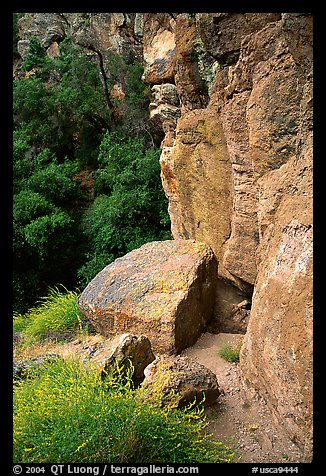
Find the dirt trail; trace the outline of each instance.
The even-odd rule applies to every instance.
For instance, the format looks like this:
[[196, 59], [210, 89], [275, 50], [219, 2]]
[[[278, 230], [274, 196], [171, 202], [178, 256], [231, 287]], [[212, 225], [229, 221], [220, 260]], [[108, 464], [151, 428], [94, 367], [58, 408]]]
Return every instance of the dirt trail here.
[[[213, 371], [216, 375], [222, 392], [216, 404], [207, 408], [206, 413], [209, 424], [208, 429], [219, 441], [223, 441], [233, 447], [238, 447], [237, 453], [241, 455], [240, 462], [259, 463], [297, 463], [303, 460], [299, 449], [285, 435], [280, 426], [275, 426], [272, 416], [266, 405], [256, 399], [247, 400], [244, 393], [241, 383], [238, 364], [227, 362], [217, 354], [219, 349], [226, 342], [237, 345], [241, 343], [243, 336], [239, 334], [230, 334], [222, 333], [218, 334], [204, 333], [193, 346], [182, 351], [181, 355], [186, 355], [201, 363]], [[81, 359], [87, 358], [89, 349], [97, 343], [106, 339], [99, 334], [64, 344], [58, 344], [46, 342], [27, 348], [15, 347], [14, 358], [18, 359], [35, 357], [47, 353], [57, 353], [65, 357], [73, 355]]]
[[216, 404], [206, 409], [207, 418], [210, 423], [208, 428], [218, 440], [222, 440], [232, 445], [237, 445], [238, 452], [241, 456], [240, 462], [258, 463], [263, 462], [273, 463], [300, 462], [302, 457], [300, 450], [286, 436], [280, 426], [275, 426], [272, 416], [266, 405], [254, 398], [249, 402], [245, 397], [240, 378], [238, 364], [227, 362], [218, 355], [218, 349], [227, 342], [231, 344], [240, 344], [243, 336], [239, 334], [216, 334], [204, 333], [193, 346], [184, 350], [180, 355], [185, 355], [201, 363], [213, 371], [216, 375], [222, 392]]

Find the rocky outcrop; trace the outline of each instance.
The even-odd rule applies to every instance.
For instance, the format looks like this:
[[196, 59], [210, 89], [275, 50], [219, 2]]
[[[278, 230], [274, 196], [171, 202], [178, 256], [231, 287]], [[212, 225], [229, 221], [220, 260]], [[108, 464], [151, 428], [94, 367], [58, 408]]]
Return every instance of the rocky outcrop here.
[[[224, 245], [231, 233], [231, 220], [233, 196], [233, 181], [231, 164], [228, 158], [225, 138], [220, 119], [216, 113], [200, 109], [196, 109], [183, 114], [177, 124], [175, 144], [173, 148], [164, 148], [160, 160], [163, 187], [169, 200], [169, 214], [171, 219], [172, 233], [175, 239], [195, 239], [201, 242], [203, 237], [205, 241], [212, 248], [221, 266], [224, 266], [222, 261]], [[219, 274], [223, 273], [223, 270], [219, 269]]]
[[[175, 84], [180, 98], [182, 115], [177, 124], [174, 148], [163, 149], [161, 160], [163, 185], [169, 200], [173, 237], [178, 238], [191, 238], [205, 241], [211, 246], [219, 261], [219, 275], [232, 282], [245, 292], [250, 294], [256, 277], [256, 264], [253, 257], [257, 248], [259, 238], [257, 220], [257, 195], [248, 140], [248, 126], [246, 118], [246, 108], [250, 93], [247, 88], [227, 102], [222, 95], [230, 87], [225, 77], [230, 65], [239, 58], [241, 43], [247, 33], [256, 31], [278, 18], [281, 14], [200, 14], [195, 21], [186, 14], [177, 16], [176, 32]], [[209, 70], [207, 56], [215, 58], [210, 81], [201, 72]], [[213, 30], [215, 36], [211, 45], [207, 39], [207, 31]], [[233, 27], [231, 44], [226, 40], [230, 35], [231, 23]], [[220, 43], [216, 38], [223, 38]], [[212, 76], [216, 81], [213, 86]]]
[[[172, 141], [162, 142], [161, 169], [163, 186], [169, 201], [169, 209], [174, 237], [200, 240], [209, 244], [219, 261], [215, 314], [219, 329], [236, 326], [237, 315], [240, 323], [244, 317], [243, 333], [249, 321], [241, 356], [241, 366], [244, 382], [263, 396], [273, 411], [276, 419], [296, 442], [304, 448], [306, 461], [311, 457], [312, 399], [312, 294], [312, 63], [312, 18], [310, 14], [250, 13], [199, 13], [194, 17], [188, 14], [177, 15], [174, 27], [175, 50], [174, 81], [179, 98], [181, 115], [176, 124]], [[239, 306], [246, 298], [250, 301], [252, 296], [252, 305]]]
[[58, 43], [67, 37], [71, 37], [74, 43], [89, 51], [98, 52], [104, 57], [104, 62], [108, 55], [112, 53], [121, 54], [127, 54], [132, 53], [140, 58], [142, 48], [141, 47], [134, 31], [135, 18], [136, 14], [132, 13], [28, 13], [19, 19], [20, 40], [17, 47], [20, 55], [24, 58], [28, 50], [29, 41], [32, 36], [37, 36], [40, 40], [41, 44], [46, 48], [52, 48], [54, 43]]
[[[150, 118], [151, 121], [157, 129], [163, 131], [165, 135], [164, 140], [160, 147], [173, 146], [175, 136], [174, 132], [177, 120], [180, 116], [179, 98], [174, 84], [166, 83], [153, 86], [151, 90], [153, 98], [149, 106]], [[172, 135], [168, 133], [171, 131]]]
[[160, 13], [152, 14], [146, 12], [143, 16], [143, 51], [144, 69], [143, 80], [147, 83], [154, 84], [169, 83], [173, 78], [173, 72], [175, 49], [175, 39], [174, 32], [175, 20], [172, 14]]
[[177, 353], [194, 343], [212, 316], [214, 303], [214, 285], [217, 274], [217, 264], [213, 253], [207, 245], [191, 240], [174, 240], [170, 241], [148, 243], [116, 260], [101, 271], [88, 285], [79, 297], [78, 305], [82, 313], [86, 315], [97, 331], [108, 337], [116, 334], [128, 332], [145, 335], [150, 339], [154, 353]]
[[156, 402], [159, 401], [162, 405], [172, 404], [179, 408], [192, 403], [201, 404], [208, 406], [215, 403], [220, 394], [218, 382], [215, 374], [203, 365], [185, 356], [168, 357], [166, 356], [157, 359], [148, 366], [145, 370], [145, 379], [142, 384], [142, 388], [146, 390], [146, 396]]
[[[282, 15], [282, 21], [267, 26], [247, 41], [236, 67], [237, 89], [242, 77], [252, 81], [252, 89], [246, 109], [249, 128], [248, 144], [252, 160], [254, 177], [257, 189], [257, 218], [259, 242], [256, 252], [257, 275], [248, 330], [245, 336], [241, 359], [242, 371], [245, 381], [263, 395], [277, 418], [289, 434], [304, 450], [306, 461], [311, 457], [312, 403], [312, 115], [312, 58], [311, 17], [302, 15]], [[302, 50], [306, 56], [302, 62]]]
[[[103, 88], [104, 95], [107, 106], [111, 109], [114, 119], [122, 116], [123, 112], [119, 106], [119, 100], [125, 97], [125, 84], [123, 72], [112, 73], [117, 62], [117, 57], [124, 57], [127, 62], [142, 61], [142, 44], [135, 31], [136, 13], [27, 13], [19, 19], [19, 39], [17, 49], [22, 59], [27, 55], [30, 39], [34, 36], [38, 37], [49, 57], [59, 56], [60, 52], [59, 46], [60, 42], [67, 38], [71, 38], [72, 43], [80, 48], [87, 56], [98, 64], [98, 72]], [[14, 75], [20, 74], [15, 67]]]
[[103, 341], [94, 346], [89, 356], [92, 363], [96, 365], [101, 371], [104, 378], [106, 373], [110, 372], [118, 367], [125, 373], [132, 365], [133, 370], [131, 375], [133, 383], [137, 386], [144, 380], [144, 370], [155, 358], [151, 348], [151, 344], [149, 340], [146, 336], [136, 336], [131, 334], [125, 333]]
[[[264, 257], [261, 263], [254, 294], [251, 314], [240, 357], [243, 379], [249, 393], [254, 390], [265, 400], [274, 413], [277, 422], [283, 425], [293, 441], [304, 450], [305, 460], [309, 461], [312, 455], [312, 412], [313, 408], [312, 379], [313, 353], [312, 338], [312, 246], [311, 242], [312, 228], [310, 223], [305, 223], [307, 216], [284, 221], [280, 210], [278, 214], [281, 224], [275, 223], [268, 241], [268, 254], [264, 251]], [[298, 205], [297, 199], [292, 203]]]
[[312, 217], [311, 149], [307, 148], [310, 134], [306, 134], [307, 142], [299, 157], [293, 157], [285, 164], [271, 173], [268, 180], [264, 179], [260, 180], [261, 202], [259, 213], [262, 235], [262, 240], [257, 253], [259, 260], [259, 269], [256, 282], [250, 319], [241, 354], [241, 365], [244, 381], [248, 389], [256, 389], [272, 408], [276, 418], [290, 434], [291, 438], [303, 448], [306, 461], [310, 461], [312, 449], [312, 411], [313, 407], [312, 392], [313, 353], [312, 316], [312, 238], [313, 234]]

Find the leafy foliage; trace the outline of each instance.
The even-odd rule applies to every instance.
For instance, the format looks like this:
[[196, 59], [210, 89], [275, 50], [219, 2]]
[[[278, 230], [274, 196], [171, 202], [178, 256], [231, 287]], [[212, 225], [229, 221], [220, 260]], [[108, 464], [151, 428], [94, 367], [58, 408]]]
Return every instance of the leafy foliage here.
[[65, 331], [78, 328], [86, 328], [85, 320], [78, 308], [77, 303], [78, 293], [75, 291], [69, 291], [62, 287], [64, 289], [50, 288], [48, 294], [39, 300], [36, 306], [23, 315], [18, 313], [14, 313], [14, 331], [23, 331], [25, 335], [38, 339], [46, 337], [50, 331]]
[[41, 45], [39, 40], [37, 36], [32, 36], [29, 43], [29, 49], [27, 54], [21, 66], [22, 71], [30, 71], [34, 68], [42, 68], [43, 75], [47, 70], [46, 65], [50, 63], [50, 59], [47, 57], [45, 49]]
[[[108, 105], [96, 53], [87, 56], [68, 37], [59, 43], [60, 55], [50, 59], [37, 37], [31, 37], [28, 53], [22, 63], [22, 69], [26, 74], [13, 81], [14, 104], [13, 163], [14, 217], [14, 308], [19, 312], [25, 312], [48, 287], [60, 282], [70, 288], [77, 284], [84, 285], [107, 264], [119, 256], [149, 240], [170, 238], [167, 204], [161, 185], [158, 152], [153, 145], [153, 138], [148, 122], [146, 87], [141, 81], [142, 67], [134, 58], [112, 55], [107, 58], [107, 93], [116, 84], [121, 84], [125, 92], [122, 98], [112, 98]], [[83, 169], [93, 170], [95, 179], [93, 196], [76, 178]]]
[[234, 455], [223, 443], [212, 441], [204, 431], [206, 425], [202, 410], [191, 407], [184, 409], [178, 409], [168, 405], [162, 407], [146, 397], [144, 392], [133, 389], [131, 378], [120, 378], [120, 371], [114, 371], [103, 380], [100, 373], [91, 367], [73, 360], [65, 362], [59, 360], [45, 365], [43, 372], [38, 371], [38, 378], [19, 382], [15, 385], [14, 400], [14, 462], [22, 462], [93, 463], [97, 462], [140, 463], [171, 463], [232, 462]]
[[[69, 162], [58, 164], [53, 155], [44, 150], [32, 160], [24, 158], [15, 161], [14, 174], [13, 225], [14, 269], [14, 294], [15, 310], [22, 312], [35, 300], [36, 296], [46, 288], [48, 283], [59, 281], [65, 268], [66, 283], [70, 283], [73, 275], [68, 265], [75, 258], [77, 242], [77, 238], [74, 233], [77, 218], [71, 207], [72, 203], [81, 198], [82, 194], [76, 183], [72, 178], [76, 166]], [[46, 165], [47, 160], [53, 161]]]
[[229, 343], [226, 343], [219, 349], [218, 353], [222, 358], [229, 362], [233, 362], [234, 363], [239, 362], [240, 347], [238, 346], [233, 346]]
[[29, 52], [23, 63], [23, 69], [31, 70], [33, 74], [14, 81], [14, 113], [15, 123], [26, 126], [29, 137], [33, 137], [33, 145], [40, 149], [48, 148], [52, 151], [61, 159], [68, 155], [76, 158], [84, 164], [90, 163], [96, 159], [99, 140], [104, 129], [109, 127], [111, 112], [106, 106], [103, 96], [103, 92], [97, 65], [94, 61], [90, 61], [68, 38], [60, 42], [60, 55], [53, 59], [49, 58], [36, 37], [31, 37]]
[[94, 188], [98, 195], [87, 211], [82, 221], [82, 228], [90, 243], [89, 253], [93, 249], [93, 256], [89, 265], [79, 270], [80, 285], [88, 283], [91, 269], [95, 265], [93, 277], [101, 269], [112, 261], [114, 257], [120, 256], [136, 248], [149, 241], [169, 239], [170, 235], [166, 200], [160, 181], [159, 150], [147, 149], [144, 139], [130, 138], [126, 140], [120, 140], [107, 133], [104, 137], [100, 147], [99, 162], [100, 168], [96, 171]]
[[107, 80], [107, 85], [109, 92], [117, 85], [123, 88], [124, 94], [124, 98], [111, 96], [112, 103], [120, 118], [119, 122], [115, 124], [115, 128], [121, 132], [127, 137], [139, 137], [146, 136], [153, 144], [153, 138], [152, 134], [155, 134], [149, 122], [148, 109], [150, 98], [149, 89], [140, 79], [143, 72], [143, 67], [141, 63], [129, 57], [115, 54], [111, 54], [106, 60], [109, 73]]

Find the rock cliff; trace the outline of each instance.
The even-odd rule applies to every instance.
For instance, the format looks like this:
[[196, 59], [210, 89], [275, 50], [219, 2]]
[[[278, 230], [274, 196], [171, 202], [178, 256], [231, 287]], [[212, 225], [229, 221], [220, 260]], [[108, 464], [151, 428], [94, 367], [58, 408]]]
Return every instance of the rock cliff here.
[[[273, 410], [276, 419], [304, 450], [306, 460], [311, 459], [312, 398], [312, 16], [304, 14], [202, 13], [193, 18], [188, 14], [178, 15], [173, 23], [175, 46], [174, 81], [180, 102], [180, 118], [176, 120], [171, 142], [171, 128], [167, 131], [170, 137], [162, 142], [161, 168], [163, 185], [169, 200], [169, 210], [174, 238], [196, 239], [208, 243], [219, 260], [219, 277], [224, 284], [217, 286], [216, 317], [223, 329], [233, 322], [230, 307], [222, 305], [228, 291], [234, 300], [235, 292], [230, 283], [249, 298], [253, 290], [250, 318], [241, 353], [241, 367], [244, 382], [249, 391], [257, 391]], [[146, 80], [155, 85], [156, 77], [147, 72]], [[167, 13], [165, 20], [170, 29], [171, 19]], [[171, 76], [165, 76], [172, 83]]]
[[[246, 332], [240, 362], [244, 384], [249, 392], [257, 392], [273, 410], [276, 420], [304, 451], [304, 460], [310, 461], [312, 453], [312, 213], [312, 15], [296, 13], [172, 13], [104, 14], [27, 14], [20, 21], [20, 53], [24, 56], [31, 34], [38, 34], [46, 48], [50, 48], [64, 36], [70, 35], [77, 44], [98, 55], [105, 75], [107, 53], [130, 54], [142, 59], [144, 66], [143, 80], [152, 88], [153, 96], [149, 111], [153, 123], [162, 136], [161, 173], [163, 186], [169, 201], [173, 238], [204, 242], [212, 249], [218, 261], [215, 313], [216, 329]], [[239, 307], [246, 297], [246, 304], [252, 300], [251, 311], [243, 314], [244, 322], [237, 324]]]

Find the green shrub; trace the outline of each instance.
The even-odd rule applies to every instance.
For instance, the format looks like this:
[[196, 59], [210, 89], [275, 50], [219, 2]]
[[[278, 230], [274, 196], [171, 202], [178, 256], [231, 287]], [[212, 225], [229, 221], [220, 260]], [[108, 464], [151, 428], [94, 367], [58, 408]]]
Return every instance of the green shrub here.
[[45, 68], [46, 63], [50, 61], [46, 53], [46, 49], [42, 46], [38, 37], [36, 36], [32, 36], [29, 42], [29, 46], [27, 54], [22, 63], [21, 67], [22, 71], [29, 71], [35, 68]]
[[[59, 43], [60, 55], [50, 59], [36, 36], [30, 39], [28, 52], [22, 63], [23, 70], [32, 73], [19, 75], [13, 82], [13, 124], [14, 258], [14, 309], [23, 314], [47, 288], [59, 282], [70, 288], [84, 286], [109, 262], [146, 242], [171, 238], [167, 202], [160, 179], [159, 148], [155, 149], [147, 109], [149, 98], [145, 93], [146, 86], [140, 81], [143, 68], [133, 55], [123, 56], [111, 54], [106, 59], [106, 83], [102, 75], [97, 54], [86, 54], [67, 37]], [[86, 184], [77, 174], [85, 169], [94, 172], [95, 182]], [[121, 84], [125, 93], [123, 98], [110, 98], [110, 89], [116, 84]], [[14, 19], [17, 42], [17, 15]], [[86, 13], [85, 19], [92, 18]]]
[[[55, 204], [59, 206], [69, 205], [72, 201], [72, 200], [80, 197], [80, 192], [77, 183], [71, 178], [78, 169], [75, 164], [69, 163], [68, 161], [60, 165], [54, 162], [43, 166], [41, 161], [39, 167], [29, 179], [26, 185], [30, 190], [40, 193]], [[40, 160], [39, 155], [38, 158]]]
[[117, 129], [127, 134], [127, 137], [149, 136], [152, 142], [151, 129], [148, 112], [148, 108], [150, 101], [150, 96], [147, 92], [147, 87], [141, 79], [144, 69], [143, 65], [131, 54], [127, 55], [122, 55], [110, 53], [106, 60], [108, 74], [107, 81], [107, 86], [109, 91], [115, 84], [122, 84], [125, 95], [124, 98], [112, 98], [112, 104], [119, 112], [120, 117]]
[[17, 313], [19, 312], [14, 312], [13, 317], [13, 332], [21, 332], [25, 330], [28, 326], [30, 322], [30, 320], [24, 315]]
[[19, 161], [17, 160], [25, 159], [27, 151], [28, 151], [29, 147], [29, 138], [27, 135], [27, 128], [26, 124], [22, 123], [13, 133], [13, 156], [14, 162]]
[[36, 219], [40, 217], [54, 212], [56, 209], [44, 196], [37, 192], [30, 190], [26, 189], [21, 191], [14, 196], [13, 211], [13, 217], [15, 224], [19, 224], [20, 226], [24, 226]]
[[219, 350], [218, 353], [222, 358], [229, 362], [233, 362], [234, 363], [239, 362], [240, 346], [233, 346], [229, 343], [225, 343]]
[[[25, 312], [38, 296], [43, 293], [48, 285], [52, 285], [58, 282], [63, 282], [66, 286], [73, 287], [75, 283], [77, 268], [81, 265], [78, 256], [80, 241], [76, 233], [78, 216], [74, 209], [76, 204], [82, 204], [84, 196], [79, 186], [73, 178], [78, 169], [78, 165], [72, 161], [66, 159], [63, 163], [59, 163], [56, 157], [49, 149], [45, 149], [29, 158], [24, 156], [23, 128], [15, 137], [15, 142], [22, 145], [22, 153], [18, 153], [14, 165], [13, 229], [14, 259], [14, 309], [19, 312]], [[26, 274], [34, 275], [31, 281], [25, 279]]]
[[62, 287], [65, 291], [61, 291], [57, 288], [50, 288], [48, 295], [40, 300], [35, 307], [31, 308], [28, 312], [23, 315], [16, 313], [14, 315], [14, 331], [22, 330], [28, 336], [39, 339], [47, 336], [50, 331], [57, 332], [79, 329], [82, 330], [87, 328], [83, 317], [78, 308], [77, 303], [78, 294], [74, 291], [68, 291]]
[[94, 189], [98, 195], [85, 213], [81, 223], [81, 228], [89, 244], [87, 252], [88, 258], [78, 272], [79, 280], [78, 286], [86, 285], [89, 281], [85, 281], [91, 276], [90, 271], [96, 268], [99, 261], [98, 257], [109, 257], [105, 265], [117, 258], [149, 241], [171, 239], [169, 216], [167, 210], [167, 200], [165, 196], [160, 178], [159, 149], [148, 149], [144, 140], [139, 138], [127, 138], [117, 134], [106, 133], [100, 146], [99, 163], [100, 167], [95, 174]]
[[14, 462], [93, 463], [97, 462], [136, 463], [167, 463], [232, 462], [234, 455], [229, 448], [219, 442], [214, 442], [204, 431], [206, 425], [202, 410], [191, 408], [177, 409], [170, 406], [161, 407], [152, 402], [140, 391], [133, 389], [130, 376], [122, 379], [118, 372], [111, 373], [103, 380], [100, 373], [80, 362], [72, 361], [56, 361], [50, 364], [46, 364], [38, 378], [18, 383], [15, 388], [14, 397]]
[[67, 38], [60, 43], [60, 55], [52, 59], [47, 56], [37, 37], [33, 37], [30, 41], [28, 53], [22, 65], [23, 70], [33, 69], [34, 74], [28, 77], [24, 77], [14, 80], [13, 96], [14, 122], [15, 128], [20, 127], [24, 124], [33, 145], [40, 149], [48, 148], [62, 160], [66, 155], [79, 160], [84, 164], [95, 163], [97, 155], [97, 148], [104, 130], [109, 127], [111, 112], [107, 107], [104, 96], [97, 62], [89, 59], [80, 48], [72, 44], [71, 40]]
[[[32, 76], [29, 78], [23, 78], [14, 80], [13, 85], [13, 100], [14, 128], [23, 129], [27, 135], [31, 145], [44, 148], [48, 147], [50, 148], [55, 147], [56, 143], [61, 142], [58, 138], [57, 111], [53, 96], [53, 91], [49, 88], [47, 88], [45, 83], [41, 78]], [[54, 152], [57, 152], [57, 148], [55, 148]]]

